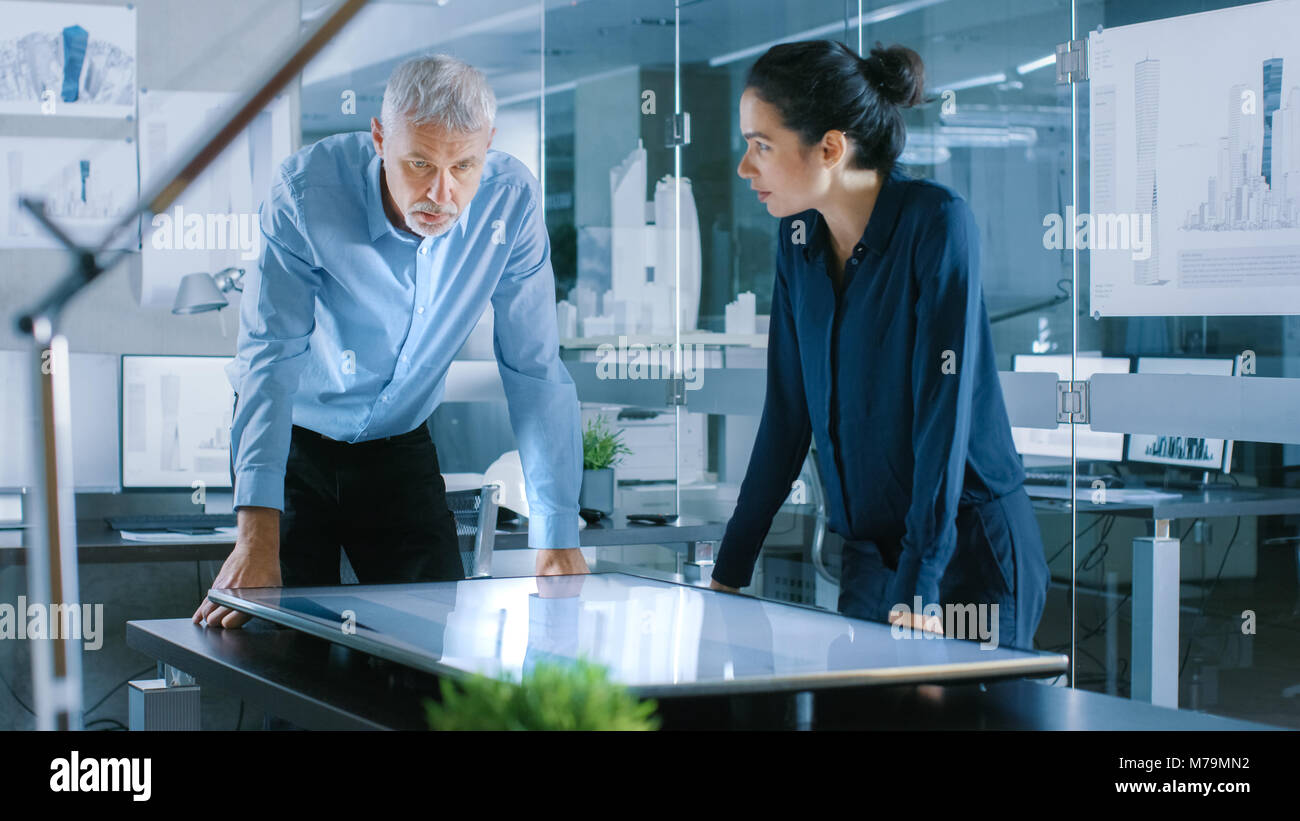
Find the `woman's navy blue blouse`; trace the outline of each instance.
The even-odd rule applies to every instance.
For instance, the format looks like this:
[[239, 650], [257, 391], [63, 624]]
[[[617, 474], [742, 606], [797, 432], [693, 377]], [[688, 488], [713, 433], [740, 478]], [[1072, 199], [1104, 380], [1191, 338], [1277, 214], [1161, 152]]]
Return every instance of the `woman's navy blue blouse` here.
[[847, 263], [838, 294], [828, 270], [834, 259], [824, 221], [815, 209], [781, 219], [769, 334], [767, 390], [761, 423], [736, 508], [720, 547], [713, 578], [732, 587], [746, 586], [774, 516], [787, 497], [815, 436], [830, 528], [848, 540], [875, 541], [886, 563], [896, 568], [888, 601], [938, 603], [938, 584], [955, 548], [957, 505], [994, 499], [1018, 488], [1024, 481], [1001, 391], [988, 318], [980, 287], [978, 230], [967, 203], [951, 189], [930, 181], [908, 178], [896, 169], [885, 181], [863, 235]]

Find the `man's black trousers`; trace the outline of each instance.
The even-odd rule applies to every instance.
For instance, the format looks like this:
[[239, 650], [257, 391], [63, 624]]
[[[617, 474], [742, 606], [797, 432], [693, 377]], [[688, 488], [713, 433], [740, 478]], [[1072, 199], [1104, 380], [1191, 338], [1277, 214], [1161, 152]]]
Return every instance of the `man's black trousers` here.
[[435, 447], [425, 424], [408, 433], [361, 443], [339, 442], [294, 425], [286, 466], [283, 513], [280, 519], [280, 563], [284, 587], [341, 584], [339, 550], [344, 550], [360, 584], [450, 580], [465, 578], [453, 517], [448, 508]]

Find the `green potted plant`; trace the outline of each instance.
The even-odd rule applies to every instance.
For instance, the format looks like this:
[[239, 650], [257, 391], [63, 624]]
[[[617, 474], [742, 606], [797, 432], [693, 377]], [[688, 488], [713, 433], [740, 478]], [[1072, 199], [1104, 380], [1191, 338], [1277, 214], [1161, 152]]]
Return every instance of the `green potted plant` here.
[[583, 450], [584, 468], [579, 500], [580, 507], [601, 512], [607, 515], [612, 513], [614, 506], [615, 476], [614, 467], [622, 461], [623, 456], [630, 455], [631, 451], [622, 439], [622, 430], [612, 431], [603, 415], [589, 421], [583, 433]]
[[517, 683], [509, 673], [498, 679], [477, 674], [456, 684], [446, 677], [440, 681], [441, 703], [429, 699], [424, 702], [429, 729], [490, 731], [509, 730], [657, 730], [660, 722], [654, 714], [658, 704], [652, 700], [640, 701], [623, 686], [610, 681], [604, 667], [580, 659], [574, 664], [539, 663]]

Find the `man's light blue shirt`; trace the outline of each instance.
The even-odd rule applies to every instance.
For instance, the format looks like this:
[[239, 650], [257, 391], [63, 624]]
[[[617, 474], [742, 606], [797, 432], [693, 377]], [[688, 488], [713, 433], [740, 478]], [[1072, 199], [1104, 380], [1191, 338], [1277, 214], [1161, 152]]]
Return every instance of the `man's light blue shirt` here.
[[260, 212], [263, 247], [258, 268], [245, 275], [237, 356], [226, 372], [238, 397], [232, 432], [235, 461], [235, 504], [283, 509], [285, 470], [292, 424], [343, 442], [361, 442], [409, 432], [425, 422], [443, 396], [447, 370], [490, 302], [495, 312], [494, 348], [523, 465], [529, 506], [529, 547], [538, 548], [578, 547], [578, 500], [582, 463], [579, 405], [574, 384], [560, 358], [549, 241], [541, 213], [539, 182], [521, 162], [504, 152], [488, 150], [478, 190], [448, 232], [426, 239], [393, 226], [384, 209], [380, 162], [367, 131], [328, 137], [286, 159]]

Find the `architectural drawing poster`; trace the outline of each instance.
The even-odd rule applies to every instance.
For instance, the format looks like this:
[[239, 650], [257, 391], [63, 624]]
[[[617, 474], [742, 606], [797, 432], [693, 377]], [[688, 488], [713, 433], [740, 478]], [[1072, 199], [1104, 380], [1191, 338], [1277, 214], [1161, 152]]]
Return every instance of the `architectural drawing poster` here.
[[1271, 315], [1300, 313], [1300, 36], [1300, 1], [1275, 1], [1093, 32], [1089, 37], [1091, 214], [1076, 216], [1078, 232], [1086, 232], [1091, 262], [1091, 310], [1094, 316]]
[[[19, 196], [27, 195], [44, 200], [46, 214], [70, 236], [82, 244], [97, 245], [112, 226], [134, 206], [138, 195], [138, 168], [134, 141], [35, 137], [0, 137], [0, 248], [64, 248], [18, 204]], [[133, 249], [138, 247], [139, 235], [135, 223], [119, 234], [111, 247]]]
[[[258, 211], [280, 163], [292, 152], [292, 130], [287, 96], [276, 97], [164, 213], [145, 218], [142, 227], [140, 278], [129, 281], [138, 303], [144, 306], [171, 308], [182, 276], [197, 272], [215, 273], [228, 267], [249, 269], [258, 263], [261, 238]], [[211, 133], [211, 126], [222, 118], [238, 95], [225, 92], [200, 92], [142, 89], [139, 97], [141, 187], [147, 191]]]
[[137, 68], [136, 12], [124, 5], [120, 6], [37, 2], [0, 2], [0, 19], [5, 20], [0, 39], [0, 113], [65, 116], [126, 117], [134, 112]]

